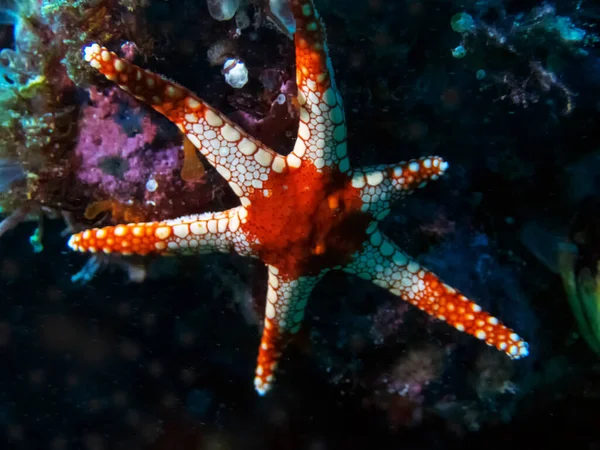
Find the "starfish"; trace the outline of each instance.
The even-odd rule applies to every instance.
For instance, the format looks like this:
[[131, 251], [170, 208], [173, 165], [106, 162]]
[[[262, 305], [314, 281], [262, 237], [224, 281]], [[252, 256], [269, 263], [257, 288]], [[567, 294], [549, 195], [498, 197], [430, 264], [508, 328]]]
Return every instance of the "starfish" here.
[[370, 281], [458, 330], [472, 335], [515, 359], [528, 356], [528, 344], [518, 335], [457, 290], [447, 285], [404, 252], [379, 230], [379, 223], [389, 214], [392, 203], [443, 174], [449, 165], [437, 155], [394, 164], [352, 169], [347, 154], [347, 136], [342, 98], [336, 86], [327, 47], [325, 29], [312, 0], [289, 0], [296, 21], [295, 42], [298, 95], [300, 114], [297, 138], [292, 152], [285, 157], [265, 146], [186, 88], [134, 65], [94, 42], [84, 49], [84, 59], [107, 78], [170, 119], [227, 181], [240, 201], [240, 205], [224, 211], [212, 212], [156, 222], [126, 224], [86, 230], [70, 237], [69, 246], [75, 251], [132, 254], [203, 254], [211, 252], [232, 252], [262, 260], [268, 269], [268, 287], [264, 324], [254, 379], [256, 391], [263, 396], [272, 387], [278, 362], [290, 339], [300, 328], [311, 291], [327, 272], [340, 270]]

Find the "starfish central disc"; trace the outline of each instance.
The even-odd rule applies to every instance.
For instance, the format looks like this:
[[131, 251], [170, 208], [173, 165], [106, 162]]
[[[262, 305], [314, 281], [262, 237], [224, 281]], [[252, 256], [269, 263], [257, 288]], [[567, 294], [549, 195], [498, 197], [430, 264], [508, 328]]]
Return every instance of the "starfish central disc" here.
[[258, 255], [265, 263], [277, 268], [292, 279], [296, 279], [301, 276], [316, 275], [326, 269], [347, 264], [353, 254], [360, 250], [367, 237], [366, 230], [372, 219], [372, 215], [361, 211], [363, 204], [358, 190], [352, 187], [350, 178], [336, 169], [317, 170], [313, 165], [306, 164], [298, 168], [291, 168], [280, 174], [273, 174], [264, 184], [264, 189], [255, 191], [250, 197], [251, 203], [248, 207], [248, 222], [241, 227], [248, 233], [250, 244]]

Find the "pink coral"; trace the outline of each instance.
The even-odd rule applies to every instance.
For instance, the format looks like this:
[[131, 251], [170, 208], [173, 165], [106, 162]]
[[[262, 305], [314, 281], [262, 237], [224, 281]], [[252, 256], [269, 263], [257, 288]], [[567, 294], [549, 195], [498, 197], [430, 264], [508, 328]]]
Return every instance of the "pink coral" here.
[[[111, 88], [105, 92], [90, 88], [90, 104], [83, 108], [78, 141], [75, 150], [77, 160], [75, 175], [83, 193], [81, 197], [88, 200], [87, 206], [96, 206], [95, 212], [111, 211], [113, 220], [119, 220], [119, 214], [129, 214], [133, 221], [155, 220], [186, 215], [204, 210], [211, 202], [222, 204], [230, 193], [225, 181], [214, 171], [209, 171], [201, 177], [183, 180], [180, 174], [184, 165], [183, 137], [175, 127], [160, 121], [154, 113], [122, 93], [118, 88]], [[89, 220], [97, 216], [90, 211]]]
[[92, 104], [84, 108], [79, 138], [75, 151], [81, 163], [77, 175], [78, 179], [85, 184], [101, 190], [106, 195], [122, 204], [143, 199], [149, 202], [147, 190], [154, 193], [154, 189], [146, 189], [146, 184], [158, 176], [173, 176], [182, 165], [180, 145], [170, 145], [163, 147], [152, 146], [158, 134], [158, 127], [152, 122], [150, 117], [141, 113], [139, 107], [132, 112], [139, 117], [130, 116], [121, 119], [132, 124], [129, 134], [119, 120], [120, 103], [131, 102], [114, 87], [105, 94], [100, 92], [95, 88], [91, 88], [90, 97]]

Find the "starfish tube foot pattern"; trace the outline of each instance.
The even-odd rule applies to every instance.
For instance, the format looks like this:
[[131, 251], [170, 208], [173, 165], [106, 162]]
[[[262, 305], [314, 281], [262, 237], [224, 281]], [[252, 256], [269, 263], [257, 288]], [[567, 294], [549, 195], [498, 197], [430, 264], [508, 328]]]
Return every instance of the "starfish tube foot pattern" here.
[[412, 259], [379, 231], [379, 223], [389, 214], [392, 203], [443, 174], [449, 166], [441, 157], [426, 157], [396, 164], [352, 169], [347, 155], [345, 114], [329, 58], [324, 26], [311, 0], [289, 0], [296, 23], [295, 41], [300, 119], [294, 150], [285, 157], [264, 145], [187, 89], [130, 63], [95, 42], [84, 49], [84, 59], [106, 77], [171, 120], [227, 181], [240, 200], [240, 205], [227, 211], [208, 213], [159, 222], [131, 224], [87, 230], [72, 236], [68, 244], [75, 251], [132, 254], [199, 254], [211, 252], [233, 252], [262, 260], [268, 269], [268, 288], [263, 334], [260, 344], [254, 385], [261, 396], [271, 389], [279, 359], [290, 339], [300, 328], [307, 302], [316, 283], [330, 270], [341, 270], [372, 282], [429, 314], [517, 359], [528, 356], [528, 344], [511, 329]]

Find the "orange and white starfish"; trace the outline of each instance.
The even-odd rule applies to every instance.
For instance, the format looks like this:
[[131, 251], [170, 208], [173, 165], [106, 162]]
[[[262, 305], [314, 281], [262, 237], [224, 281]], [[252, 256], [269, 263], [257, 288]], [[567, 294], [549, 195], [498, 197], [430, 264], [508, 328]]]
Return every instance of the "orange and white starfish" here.
[[291, 336], [299, 330], [312, 289], [328, 271], [341, 270], [371, 281], [429, 314], [495, 347], [515, 359], [528, 355], [528, 344], [512, 330], [413, 260], [379, 231], [379, 223], [389, 214], [391, 203], [442, 175], [449, 165], [439, 157], [428, 157], [397, 164], [352, 169], [347, 154], [345, 115], [340, 94], [336, 88], [328, 52], [324, 26], [311, 0], [289, 0], [296, 22], [295, 42], [300, 120], [294, 150], [286, 156], [278, 154], [258, 141], [187, 89], [130, 63], [96, 43], [84, 48], [85, 59], [106, 77], [171, 120], [227, 181], [240, 200], [240, 205], [231, 209], [158, 222], [129, 224], [87, 230], [70, 237], [69, 246], [76, 251], [130, 254], [200, 254], [210, 252], [230, 252], [261, 259], [268, 268], [268, 288], [264, 326], [256, 370], [255, 387], [261, 396], [271, 388], [279, 358]]

